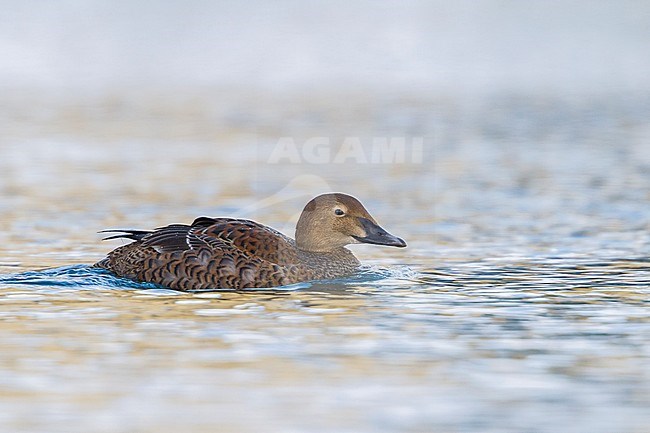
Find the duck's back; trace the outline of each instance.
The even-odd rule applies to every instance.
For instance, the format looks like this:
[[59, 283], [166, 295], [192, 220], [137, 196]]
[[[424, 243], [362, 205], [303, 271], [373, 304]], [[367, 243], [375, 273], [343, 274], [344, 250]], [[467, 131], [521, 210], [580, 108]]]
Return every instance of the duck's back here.
[[190, 225], [175, 224], [150, 231], [126, 231], [110, 238], [125, 237], [136, 241], [111, 251], [106, 258], [95, 264], [120, 276], [144, 282], [153, 282], [176, 290], [195, 290], [225, 288], [268, 287], [289, 284], [319, 277], [311, 273], [308, 266], [301, 266], [301, 253], [296, 247], [294, 240], [267, 226], [248, 220], [228, 218], [214, 218], [200, 217]]

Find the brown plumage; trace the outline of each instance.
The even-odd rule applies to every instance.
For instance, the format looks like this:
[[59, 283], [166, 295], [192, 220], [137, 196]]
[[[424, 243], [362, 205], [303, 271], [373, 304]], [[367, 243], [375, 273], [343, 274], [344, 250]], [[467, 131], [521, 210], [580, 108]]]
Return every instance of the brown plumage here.
[[175, 224], [149, 231], [133, 230], [107, 230], [122, 233], [105, 239], [126, 238], [136, 241], [117, 248], [93, 266], [106, 269], [119, 276], [142, 282], [150, 282], [178, 290], [238, 289], [256, 287], [271, 287], [311, 280], [335, 278], [353, 274], [359, 265], [358, 259], [344, 246], [353, 243], [366, 243], [404, 247], [407, 243], [382, 229], [357, 199], [346, 194], [332, 193], [316, 197], [306, 205], [297, 224], [295, 241], [273, 229], [253, 221], [241, 219], [199, 217], [190, 225]]

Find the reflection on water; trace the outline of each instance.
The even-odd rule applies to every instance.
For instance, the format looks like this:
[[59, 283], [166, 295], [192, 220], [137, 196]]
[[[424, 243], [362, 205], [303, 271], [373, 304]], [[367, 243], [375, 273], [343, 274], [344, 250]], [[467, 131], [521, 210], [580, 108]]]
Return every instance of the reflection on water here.
[[[79, 266], [19, 275], [4, 275], [0, 281], [3, 328], [1, 404], [7, 408], [2, 419], [4, 429], [45, 431], [47, 426], [66, 425], [58, 431], [89, 431], [101, 426], [107, 431], [129, 431], [142, 424], [149, 431], [171, 431], [178, 428], [210, 432], [215, 419], [227, 420], [224, 431], [247, 431], [253, 426], [314, 431], [412, 431], [527, 431], [533, 418], [538, 431], [564, 431], [569, 424], [582, 431], [641, 431], [650, 396], [648, 358], [650, 271], [647, 261], [600, 261], [559, 259], [505, 262], [483, 261], [449, 264], [432, 269], [383, 271], [336, 282], [320, 282], [292, 290], [230, 291], [191, 294], [130, 284], [99, 270]], [[31, 417], [35, 406], [41, 411], [38, 417]], [[93, 417], [79, 416], [90, 411]]]
[[[139, 106], [58, 107], [50, 117], [15, 116], [2, 139], [0, 222], [0, 431], [23, 432], [248, 431], [642, 432], [650, 425], [650, 271], [650, 156], [648, 152], [650, 105], [644, 97], [575, 100], [502, 97], [466, 106], [435, 100], [354, 101], [341, 108], [340, 101], [317, 100], [293, 104], [232, 104], [232, 111], [210, 111], [210, 103], [171, 108], [161, 103]], [[287, 289], [187, 294], [128, 282], [87, 267], [121, 242], [101, 242], [97, 231], [107, 228], [151, 228], [204, 215], [245, 215], [289, 233], [305, 201], [324, 190], [344, 191], [358, 196], [384, 227], [408, 241], [408, 250], [360, 246], [352, 247], [369, 269], [353, 279], [296, 285]], [[337, 147], [345, 137], [401, 137], [425, 137], [423, 161], [394, 164], [268, 162], [280, 137], [331, 137]]]

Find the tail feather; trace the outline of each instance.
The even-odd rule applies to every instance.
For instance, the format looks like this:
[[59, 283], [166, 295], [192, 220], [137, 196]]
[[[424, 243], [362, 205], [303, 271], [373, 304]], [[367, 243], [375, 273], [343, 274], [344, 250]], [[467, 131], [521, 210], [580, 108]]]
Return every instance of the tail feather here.
[[142, 230], [120, 229], [110, 229], [97, 232], [99, 233], [119, 233], [119, 234], [108, 236], [101, 240], [110, 240], [114, 239], [125, 238], [134, 240], [138, 241], [143, 239], [148, 234], [152, 233], [152, 231]]

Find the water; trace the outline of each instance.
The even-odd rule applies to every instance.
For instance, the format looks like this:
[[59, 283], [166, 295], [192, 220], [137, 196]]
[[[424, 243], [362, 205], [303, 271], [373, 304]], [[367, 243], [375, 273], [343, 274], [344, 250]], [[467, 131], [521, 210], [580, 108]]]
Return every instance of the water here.
[[[72, 431], [128, 431], [134, 429], [165, 431], [181, 428], [210, 432], [217, 419], [226, 431], [246, 431], [255, 425], [277, 430], [342, 431], [554, 431], [644, 431], [649, 397], [648, 300], [650, 273], [647, 260], [592, 261], [559, 259], [529, 261], [478, 261], [445, 266], [417, 273], [401, 267], [391, 271], [366, 270], [367, 275], [331, 283], [321, 282], [287, 290], [229, 291], [193, 294], [141, 287], [92, 268], [74, 266], [1, 278], [2, 321], [7, 332], [2, 344], [4, 427], [12, 431]], [[37, 406], [39, 417], [29, 416]]]
[[[0, 430], [13, 432], [256, 431], [643, 432], [650, 423], [650, 207], [649, 103], [647, 97], [554, 99], [498, 94], [481, 102], [359, 99], [344, 117], [332, 100], [314, 100], [297, 112], [271, 100], [261, 107], [245, 106], [210, 117], [207, 102], [192, 115], [156, 104], [131, 107], [127, 117], [98, 104], [67, 123], [56, 115], [37, 122], [46, 134], [32, 132], [33, 119], [14, 119], [2, 142], [2, 231], [0, 235], [0, 383]], [[311, 196], [331, 189], [356, 194], [385, 228], [409, 242], [407, 250], [355, 245], [354, 250], [367, 267], [361, 274], [348, 279], [242, 292], [182, 293], [127, 281], [88, 266], [122, 241], [101, 242], [97, 231], [107, 228], [151, 228], [204, 215], [235, 215], [251, 217], [291, 234], [298, 212]], [[424, 136], [423, 159], [378, 165], [351, 158], [343, 164], [285, 160], [269, 162], [280, 137], [321, 137], [330, 130], [333, 156], [347, 136], [358, 136], [370, 156], [373, 137]]]

